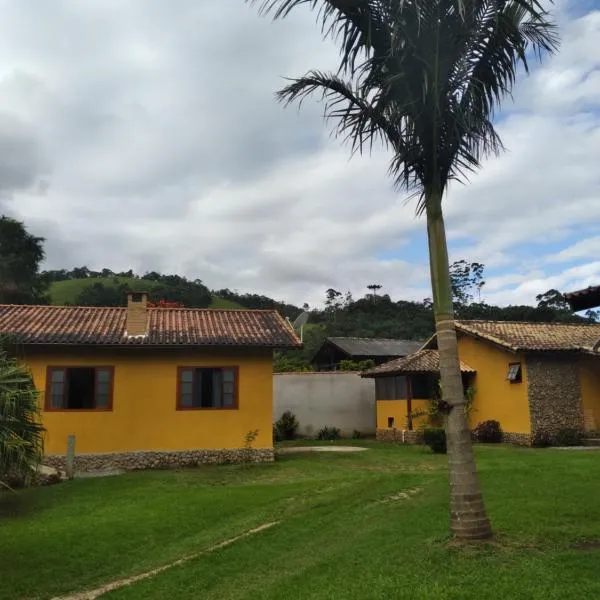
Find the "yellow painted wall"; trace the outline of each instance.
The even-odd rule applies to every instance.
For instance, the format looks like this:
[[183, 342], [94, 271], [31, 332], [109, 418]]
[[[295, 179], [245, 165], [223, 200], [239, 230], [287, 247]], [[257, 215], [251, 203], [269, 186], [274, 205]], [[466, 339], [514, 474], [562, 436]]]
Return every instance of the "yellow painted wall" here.
[[[395, 420], [394, 427], [397, 429], [407, 429], [407, 399], [398, 399], [396, 400], [379, 400], [376, 402], [377, 418], [377, 428], [380, 429], [388, 428], [388, 417], [393, 417]], [[430, 401], [426, 399], [412, 399], [411, 404], [412, 412], [427, 410], [430, 405]], [[427, 421], [427, 417], [420, 417], [413, 419], [413, 428], [415, 429]]]
[[584, 413], [584, 428], [589, 431], [591, 430], [596, 431], [600, 430], [600, 358], [590, 357], [581, 357], [580, 368], [580, 378], [582, 402]]
[[[527, 387], [527, 375], [525, 357], [521, 354], [515, 354], [504, 350], [490, 343], [478, 340], [463, 334], [459, 336], [459, 355], [461, 360], [477, 371], [473, 384], [476, 390], [469, 425], [473, 429], [479, 422], [492, 419], [499, 421], [502, 428], [505, 432], [516, 433], [530, 433], [530, 418]], [[522, 370], [522, 383], [510, 383], [506, 378], [508, 370], [508, 365], [513, 362], [521, 362]]]
[[[31, 368], [36, 386], [42, 393], [41, 403], [43, 408], [47, 366], [114, 366], [113, 411], [59, 411], [43, 412], [43, 423], [47, 430], [45, 451], [49, 454], [66, 452], [67, 435], [76, 434], [76, 453], [84, 453], [147, 450], [217, 449], [243, 447], [245, 434], [258, 428], [259, 434], [252, 447], [259, 448], [272, 447], [272, 353], [267, 350], [244, 351], [206, 350], [183, 353], [179, 350], [161, 351], [142, 349], [108, 349], [96, 348], [92, 350], [28, 350], [24, 360]], [[177, 366], [239, 366], [239, 383], [238, 410], [176, 410]]]

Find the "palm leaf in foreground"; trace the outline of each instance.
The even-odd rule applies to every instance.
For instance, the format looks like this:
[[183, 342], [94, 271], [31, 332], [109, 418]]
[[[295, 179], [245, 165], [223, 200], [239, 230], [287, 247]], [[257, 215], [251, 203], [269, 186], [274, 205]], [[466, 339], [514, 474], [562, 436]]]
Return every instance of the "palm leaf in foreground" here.
[[301, 4], [318, 11], [324, 34], [340, 42], [341, 56], [338, 73], [310, 72], [286, 86], [277, 96], [284, 102], [302, 101], [305, 97], [319, 91], [325, 103], [325, 118], [336, 120], [336, 132], [350, 142], [354, 151], [370, 150], [374, 143], [382, 143], [393, 151], [390, 170], [398, 186], [418, 197], [417, 211], [426, 213], [433, 299], [444, 399], [448, 407], [446, 420], [449, 460], [452, 531], [462, 539], [488, 538], [492, 532], [483, 504], [465, 413], [455, 330], [442, 200], [450, 180], [465, 182], [468, 174], [479, 167], [483, 157], [502, 151], [502, 145], [493, 125], [494, 112], [514, 85], [520, 64], [527, 72], [529, 56], [554, 52], [558, 45], [556, 29], [538, 0], [267, 0], [261, 3], [261, 11], [282, 19]]
[[6, 352], [0, 348], [0, 482], [9, 478], [18, 477], [29, 478], [42, 459], [44, 429], [41, 424], [38, 403], [39, 394], [35, 387], [31, 376], [27, 368], [8, 356]]

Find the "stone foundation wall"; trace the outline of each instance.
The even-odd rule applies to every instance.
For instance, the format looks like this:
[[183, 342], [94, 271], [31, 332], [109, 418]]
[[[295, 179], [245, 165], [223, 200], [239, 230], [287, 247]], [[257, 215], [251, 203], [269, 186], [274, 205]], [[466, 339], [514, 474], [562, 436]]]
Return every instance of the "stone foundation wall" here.
[[[123, 453], [80, 454], [75, 456], [74, 465], [75, 472], [81, 472], [101, 470], [121, 470], [160, 469], [197, 466], [203, 464], [221, 464], [250, 462], [254, 463], [275, 461], [274, 449], [234, 449], [212, 450], [164, 451], [143, 451]], [[46, 455], [43, 464], [65, 471], [66, 460], [65, 455]]]
[[518, 433], [504, 432], [503, 435], [503, 442], [505, 443], [522, 446], [531, 446], [531, 434]]
[[574, 357], [551, 354], [542, 355], [528, 355], [526, 360], [528, 393], [532, 436], [542, 433], [554, 437], [560, 429], [571, 428], [583, 431], [583, 415], [578, 364]]
[[378, 428], [376, 431], [376, 439], [379, 441], [389, 441], [408, 444], [418, 444], [423, 442], [421, 432], [416, 430], [400, 430], [393, 428]]
[[[408, 444], [423, 444], [423, 439], [422, 433], [418, 430], [408, 431], [410, 430], [401, 430], [390, 428], [381, 428], [376, 430], [376, 439], [379, 441], [384, 441]], [[531, 434], [504, 432], [503, 440], [505, 443], [526, 446], [531, 446]]]

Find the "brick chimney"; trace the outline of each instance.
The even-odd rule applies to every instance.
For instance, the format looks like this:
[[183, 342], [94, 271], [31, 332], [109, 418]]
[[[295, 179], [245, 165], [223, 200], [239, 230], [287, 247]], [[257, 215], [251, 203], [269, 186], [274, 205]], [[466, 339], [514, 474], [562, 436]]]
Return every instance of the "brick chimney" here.
[[147, 312], [148, 294], [145, 292], [129, 292], [127, 296], [126, 331], [126, 336], [130, 337], [143, 336], [147, 335]]

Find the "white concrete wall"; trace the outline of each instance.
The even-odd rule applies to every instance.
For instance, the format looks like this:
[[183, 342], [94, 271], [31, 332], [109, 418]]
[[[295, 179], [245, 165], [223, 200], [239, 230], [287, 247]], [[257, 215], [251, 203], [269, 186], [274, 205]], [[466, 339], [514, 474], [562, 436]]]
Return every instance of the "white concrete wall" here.
[[375, 434], [376, 425], [375, 388], [373, 379], [360, 378], [359, 373], [323, 372], [321, 373], [286, 373], [274, 374], [274, 421], [278, 419], [284, 411], [291, 410], [299, 420], [301, 435], [312, 436], [317, 434], [320, 429], [327, 425], [339, 428], [344, 436], [351, 436], [355, 429], [366, 435]]

